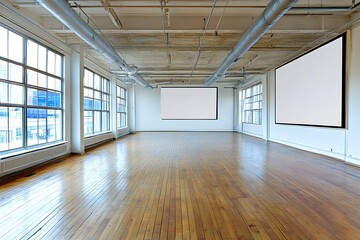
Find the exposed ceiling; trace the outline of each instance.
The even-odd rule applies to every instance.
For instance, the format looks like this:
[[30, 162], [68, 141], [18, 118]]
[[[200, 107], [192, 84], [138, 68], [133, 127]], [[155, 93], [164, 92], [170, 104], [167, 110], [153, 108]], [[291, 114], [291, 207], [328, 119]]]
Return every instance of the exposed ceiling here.
[[[154, 85], [161, 84], [202, 84], [215, 71], [251, 24], [261, 13], [270, 1], [264, 0], [199, 0], [195, 1], [177, 0], [134, 0], [130, 1], [110, 0], [90, 0], [86, 1], [69, 1], [74, 10], [95, 30], [115, 47], [119, 53], [129, 65], [137, 66], [139, 72], [145, 80]], [[309, 49], [326, 41], [347, 29], [354, 20], [353, 15], [360, 9], [358, 0], [301, 0], [234, 65], [230, 68], [224, 78], [217, 80], [232, 87], [244, 81], [243, 74], [249, 79], [272, 68], [280, 65]], [[114, 65], [110, 63], [95, 50], [88, 46], [78, 37], [33, 0], [9, 0], [13, 5], [33, 16], [47, 29], [58, 36], [68, 44], [84, 44], [87, 54], [101, 62], [110, 70], [121, 75], [121, 71]], [[208, 21], [206, 32], [205, 27]]]

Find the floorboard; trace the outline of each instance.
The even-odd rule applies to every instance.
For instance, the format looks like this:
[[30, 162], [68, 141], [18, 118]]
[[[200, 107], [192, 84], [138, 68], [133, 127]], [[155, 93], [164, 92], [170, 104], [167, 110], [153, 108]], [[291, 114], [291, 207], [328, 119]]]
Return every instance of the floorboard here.
[[130, 135], [93, 149], [80, 156], [71, 156], [60, 162], [34, 170], [33, 175], [24, 176], [0, 186], [0, 239], [269, 239], [360, 239], [360, 168], [345, 164], [341, 161], [248, 136], [235, 133], [189, 132], [172, 132], [152, 133], [148, 132]]

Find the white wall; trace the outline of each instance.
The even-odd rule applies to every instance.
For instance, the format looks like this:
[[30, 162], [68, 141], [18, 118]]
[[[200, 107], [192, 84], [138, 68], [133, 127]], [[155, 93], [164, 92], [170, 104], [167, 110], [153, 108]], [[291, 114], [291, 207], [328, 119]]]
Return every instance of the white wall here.
[[275, 124], [275, 74], [273, 69], [270, 75], [269, 83], [270, 93], [270, 107], [269, 111], [270, 127], [270, 133], [269, 140], [297, 147], [303, 149], [336, 157], [340, 157], [344, 154], [345, 144], [345, 130], [332, 128], [318, 127], [301, 126], [289, 125]]
[[233, 131], [233, 116], [234, 111], [233, 109], [234, 99], [233, 101], [234, 91], [232, 88], [227, 88], [219, 87], [218, 92], [218, 120], [161, 120], [160, 113], [160, 88], [158, 88], [151, 90], [138, 86], [136, 87], [135, 102], [135, 116], [136, 114], [135, 125], [136, 131]]
[[[275, 124], [275, 71], [272, 70], [267, 74], [266, 81], [263, 81], [263, 97], [264, 101], [263, 106], [263, 118], [265, 116], [262, 126], [251, 125], [247, 124], [242, 124], [242, 132], [263, 138], [271, 141], [280, 143], [309, 151], [334, 157], [349, 163], [360, 165], [360, 71], [360, 23], [350, 31], [348, 40], [347, 49], [346, 92], [346, 114], [347, 124], [345, 129], [305, 126], [287, 125]], [[255, 80], [251, 85], [256, 83]]]
[[356, 25], [351, 33], [352, 38], [351, 45], [351, 53], [349, 59], [350, 59], [348, 79], [347, 90], [347, 110], [348, 112], [347, 117], [348, 123], [347, 130], [347, 144], [346, 161], [356, 164], [360, 164], [360, 43], [360, 24]]

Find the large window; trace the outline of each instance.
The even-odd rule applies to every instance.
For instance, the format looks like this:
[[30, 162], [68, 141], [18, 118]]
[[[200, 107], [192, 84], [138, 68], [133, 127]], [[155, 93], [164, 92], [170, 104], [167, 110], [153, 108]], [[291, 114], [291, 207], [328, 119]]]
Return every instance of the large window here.
[[258, 84], [251, 87], [247, 88], [243, 90], [244, 106], [243, 122], [246, 123], [252, 124], [256, 124], [260, 125], [262, 122], [262, 84]]
[[119, 86], [117, 86], [117, 127], [120, 128], [125, 128], [127, 125], [127, 93], [126, 89]]
[[54, 51], [12, 31], [0, 26], [0, 136], [0, 152], [48, 143], [58, 141], [63, 139], [63, 135], [62, 118], [63, 114], [62, 105], [62, 65], [63, 57]]
[[84, 76], [84, 130], [85, 136], [89, 136], [100, 133], [105, 132], [110, 130], [110, 81], [87, 69], [85, 69]]

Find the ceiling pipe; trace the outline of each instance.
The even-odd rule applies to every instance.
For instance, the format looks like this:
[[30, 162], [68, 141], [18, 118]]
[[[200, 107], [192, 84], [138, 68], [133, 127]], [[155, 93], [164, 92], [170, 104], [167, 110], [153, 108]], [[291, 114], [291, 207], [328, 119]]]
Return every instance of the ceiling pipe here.
[[234, 48], [223, 62], [215, 72], [204, 83], [204, 85], [208, 86], [214, 83], [217, 79], [222, 77], [228, 69], [242, 57], [262, 36], [283, 16], [298, 0], [272, 0], [265, 9], [255, 22], [251, 25], [238, 42]]
[[106, 42], [84, 21], [71, 7], [67, 0], [38, 0], [36, 1], [46, 9], [54, 16], [76, 34], [84, 41], [92, 47], [101, 53], [109, 60], [113, 62], [129, 75], [127, 76], [132, 79], [141, 85], [147, 88], [153, 88], [150, 84], [142, 78], [142, 76], [138, 74], [136, 69], [129, 66], [117, 53], [115, 49]]

